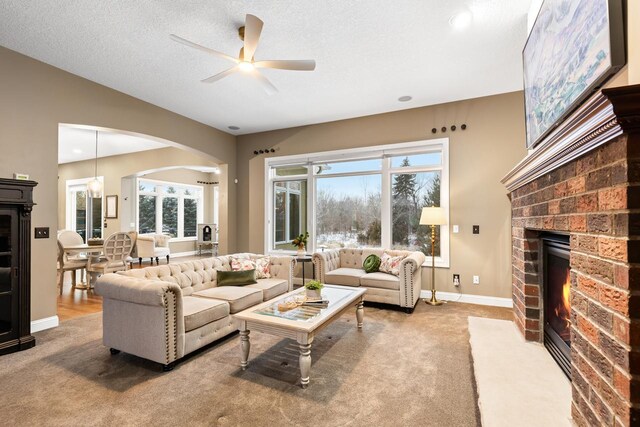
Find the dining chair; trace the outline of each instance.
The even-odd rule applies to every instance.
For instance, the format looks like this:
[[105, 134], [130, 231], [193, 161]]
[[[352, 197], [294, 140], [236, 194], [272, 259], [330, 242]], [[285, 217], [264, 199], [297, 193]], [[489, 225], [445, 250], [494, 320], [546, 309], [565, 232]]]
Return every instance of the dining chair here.
[[63, 294], [64, 275], [67, 271], [71, 272], [72, 286], [72, 291], [76, 289], [77, 271], [80, 270], [81, 274], [81, 280], [84, 280], [84, 274], [87, 264], [86, 258], [70, 257], [65, 253], [63, 245], [59, 239], [57, 243], [58, 249], [58, 259], [57, 263], [58, 269], [57, 271], [58, 275], [58, 286], [60, 294]]
[[[71, 275], [72, 290], [75, 290], [76, 280], [76, 274], [77, 270], [80, 270], [80, 281], [84, 282], [87, 260], [86, 254], [81, 254], [75, 253], [71, 255], [67, 253], [63, 253], [64, 258], [63, 260], [65, 265], [69, 266], [83, 264], [83, 268], [81, 269], [75, 268]], [[72, 230], [66, 230], [58, 230], [58, 242], [61, 243], [63, 247], [68, 246], [84, 245], [84, 240], [80, 234]], [[58, 260], [58, 268], [61, 268], [60, 260]], [[61, 270], [60, 276], [64, 276], [64, 271]], [[62, 285], [60, 285], [60, 293], [62, 293]], [[64, 283], [63, 277], [61, 277], [61, 283]], [[72, 271], [70, 268], [65, 271]], [[59, 247], [57, 251], [61, 251]]]
[[127, 265], [128, 265], [129, 269], [133, 268], [133, 263], [135, 258], [138, 258], [137, 253], [137, 244], [138, 232], [136, 231], [130, 231], [126, 233], [131, 237], [132, 241], [132, 250], [129, 256], [126, 261]]
[[127, 270], [127, 265], [133, 246], [133, 239], [127, 232], [116, 232], [108, 237], [105, 241], [103, 247], [103, 259], [97, 262], [90, 262], [88, 268], [89, 272], [91, 276], [90, 280], [93, 285], [98, 276], [108, 273]]

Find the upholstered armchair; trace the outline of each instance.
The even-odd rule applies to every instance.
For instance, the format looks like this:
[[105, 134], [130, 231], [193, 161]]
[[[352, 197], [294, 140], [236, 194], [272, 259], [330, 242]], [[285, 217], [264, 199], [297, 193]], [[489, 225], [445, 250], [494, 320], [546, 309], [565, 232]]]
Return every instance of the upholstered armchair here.
[[136, 254], [139, 261], [139, 265], [141, 265], [144, 258], [149, 258], [152, 266], [155, 258], [156, 265], [159, 265], [159, 257], [166, 257], [167, 263], [169, 263], [170, 255], [169, 241], [171, 237], [167, 235], [161, 234], [150, 233], [148, 234], [138, 234], [136, 242]]

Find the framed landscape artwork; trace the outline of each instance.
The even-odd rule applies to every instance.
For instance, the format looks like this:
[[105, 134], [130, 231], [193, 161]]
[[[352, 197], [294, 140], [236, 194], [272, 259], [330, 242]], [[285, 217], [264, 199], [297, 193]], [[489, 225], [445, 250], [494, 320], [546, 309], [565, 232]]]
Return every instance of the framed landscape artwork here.
[[622, 0], [545, 0], [541, 8], [523, 51], [524, 82], [527, 148], [532, 148], [588, 97], [625, 64], [625, 57]]

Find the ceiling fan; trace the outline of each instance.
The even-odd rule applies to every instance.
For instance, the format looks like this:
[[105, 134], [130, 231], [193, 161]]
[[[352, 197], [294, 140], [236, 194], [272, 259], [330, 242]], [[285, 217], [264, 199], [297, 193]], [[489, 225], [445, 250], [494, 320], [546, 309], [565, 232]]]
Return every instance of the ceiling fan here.
[[262, 68], [267, 68], [300, 71], [313, 71], [316, 65], [314, 60], [269, 60], [255, 61], [254, 56], [259, 40], [263, 26], [263, 21], [251, 14], [246, 14], [245, 25], [239, 28], [239, 35], [244, 44], [239, 53], [238, 59], [220, 52], [189, 41], [174, 34], [169, 35], [171, 39], [177, 42], [198, 50], [223, 58], [235, 63], [236, 65], [228, 69], [201, 81], [204, 83], [213, 83], [236, 72], [243, 72], [255, 78], [262, 86], [266, 92], [270, 95], [278, 91], [276, 87], [257, 69]]

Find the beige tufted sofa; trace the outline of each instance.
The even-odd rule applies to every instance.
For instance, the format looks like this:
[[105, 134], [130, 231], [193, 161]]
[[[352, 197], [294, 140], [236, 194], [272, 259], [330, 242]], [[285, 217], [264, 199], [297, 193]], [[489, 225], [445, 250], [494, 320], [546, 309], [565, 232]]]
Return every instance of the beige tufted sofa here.
[[[174, 362], [186, 355], [236, 330], [231, 315], [254, 305], [274, 298], [291, 290], [294, 259], [287, 256], [270, 258], [271, 279], [258, 279], [256, 284], [244, 286], [217, 286], [216, 279], [218, 270], [230, 271], [231, 256], [220, 256], [200, 260], [125, 271], [101, 276], [95, 286], [96, 292], [103, 297], [103, 343], [115, 354], [121, 351], [160, 363], [168, 370], [172, 369]], [[248, 254], [252, 259], [261, 255]]]
[[[354, 249], [346, 248], [314, 253], [313, 260], [316, 278], [323, 283], [350, 286], [359, 286], [366, 287], [365, 301], [377, 302], [397, 305], [406, 308], [409, 313], [414, 307], [420, 295], [421, 287], [421, 266], [425, 260], [424, 254], [420, 252], [403, 251], [376, 249]], [[396, 276], [382, 272], [366, 273], [362, 267], [364, 261], [371, 253], [380, 256], [385, 252], [392, 256], [406, 255], [400, 266], [400, 275]]]

